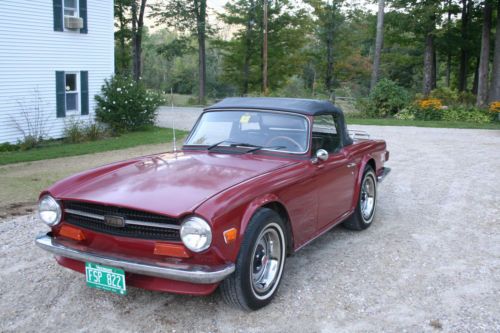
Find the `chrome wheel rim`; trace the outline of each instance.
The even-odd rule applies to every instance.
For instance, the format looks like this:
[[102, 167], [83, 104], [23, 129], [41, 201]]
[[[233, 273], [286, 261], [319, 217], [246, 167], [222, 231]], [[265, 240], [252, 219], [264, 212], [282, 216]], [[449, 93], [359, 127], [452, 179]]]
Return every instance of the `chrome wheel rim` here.
[[260, 234], [253, 251], [251, 263], [251, 281], [253, 290], [259, 295], [263, 295], [273, 288], [281, 272], [283, 256], [283, 246], [277, 230], [272, 227], [268, 227]]
[[369, 222], [373, 214], [374, 209], [375, 205], [375, 197], [376, 191], [374, 178], [370, 176], [366, 176], [364, 180], [361, 188], [360, 201], [361, 211], [363, 218], [365, 222]]

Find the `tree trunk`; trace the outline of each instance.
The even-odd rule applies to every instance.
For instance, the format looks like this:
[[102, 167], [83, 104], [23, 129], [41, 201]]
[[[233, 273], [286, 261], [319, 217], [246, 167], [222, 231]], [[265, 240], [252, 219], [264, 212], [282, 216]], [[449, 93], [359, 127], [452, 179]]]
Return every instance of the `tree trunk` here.
[[478, 57], [477, 59], [475, 68], [474, 73], [473, 83], [472, 90], [471, 89], [472, 94], [477, 95], [478, 91], [478, 84], [479, 78], [478, 80], [479, 72], [480, 58]]
[[385, 0], [378, 0], [378, 10], [377, 21], [376, 34], [375, 51], [373, 64], [372, 75], [371, 79], [370, 90], [373, 90], [378, 80], [379, 75], [380, 71], [380, 61], [383, 43], [384, 21], [384, 12]]
[[490, 102], [500, 101], [500, 0], [498, 0], [497, 9], [497, 20], [496, 27], [495, 44], [493, 64], [493, 69], [490, 90], [489, 98]]
[[432, 61], [432, 77], [431, 86], [432, 90], [436, 89], [437, 87], [437, 53], [435, 48], [433, 48]]
[[205, 101], [206, 73], [206, 8], [206, 0], [195, 0], [195, 8], [197, 19], [197, 32], [199, 60], [199, 103], [204, 105]]
[[136, 0], [132, 0], [132, 33], [133, 55], [133, 77], [136, 82], [140, 79], [142, 70], [142, 61], [141, 57], [142, 49], [142, 32], [144, 24], [144, 14], [147, 0], [140, 0], [140, 4], [139, 13], [137, 13], [137, 4]]
[[467, 87], [467, 81], [468, 71], [467, 73], [468, 65], [468, 48], [466, 44], [468, 40], [468, 26], [469, 20], [470, 8], [472, 1], [470, 0], [462, 0], [461, 30], [462, 46], [460, 52], [460, 58], [458, 90], [461, 91], [465, 91]]
[[[451, 60], [452, 58], [450, 49], [448, 49], [447, 52], [446, 72], [446, 87], [450, 88], [451, 68]], [[448, 8], [447, 11], [447, 27], [449, 30], [451, 23], [451, 0], [448, 0], [447, 3]]]
[[325, 87], [331, 96], [333, 89], [333, 73], [334, 67], [333, 69], [334, 64], [333, 59], [333, 48], [334, 26], [334, 18], [333, 20], [334, 11], [333, 4], [328, 7], [329, 13], [332, 16], [327, 24], [326, 49], [327, 55], [327, 63], [325, 79]]
[[433, 35], [429, 32], [426, 37], [425, 43], [424, 64], [424, 70], [423, 89], [423, 93], [426, 98], [429, 95], [432, 89], [432, 78], [433, 58], [434, 48]]
[[247, 24], [245, 38], [245, 51], [243, 71], [243, 85], [242, 94], [247, 96], [249, 88], [250, 65], [252, 46], [252, 26], [254, 6], [254, 1], [250, 0], [249, 5], [250, 11], [249, 9], [247, 20]]
[[263, 66], [262, 71], [262, 91], [266, 96], [268, 93], [268, 0], [264, 0], [263, 3], [263, 46], [262, 50], [263, 54], [262, 65]]
[[489, 65], [490, 43], [490, 37], [492, 14], [492, 7], [489, 1], [485, 1], [483, 12], [483, 24], [481, 44], [481, 49], [478, 72], [477, 95], [476, 105], [479, 107], [483, 107], [486, 106], [488, 99], [488, 83]]
[[119, 22], [119, 43], [120, 47], [119, 50], [120, 54], [118, 66], [118, 72], [123, 75], [129, 71], [129, 65], [127, 60], [128, 58], [126, 54], [127, 50], [126, 49], [126, 40], [125, 35], [126, 25], [126, 21], [124, 13], [124, 7], [122, 2], [119, 2], [118, 7], [117, 13]]

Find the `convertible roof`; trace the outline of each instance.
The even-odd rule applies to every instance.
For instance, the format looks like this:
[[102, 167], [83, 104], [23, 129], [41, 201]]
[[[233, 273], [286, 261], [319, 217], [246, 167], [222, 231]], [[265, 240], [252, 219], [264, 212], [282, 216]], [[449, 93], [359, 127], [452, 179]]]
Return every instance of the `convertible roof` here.
[[328, 101], [308, 99], [288, 98], [251, 97], [234, 97], [232, 98], [226, 98], [219, 102], [205, 109], [205, 110], [224, 109], [250, 109], [273, 110], [293, 112], [306, 115], [335, 114], [342, 114], [341, 110]]

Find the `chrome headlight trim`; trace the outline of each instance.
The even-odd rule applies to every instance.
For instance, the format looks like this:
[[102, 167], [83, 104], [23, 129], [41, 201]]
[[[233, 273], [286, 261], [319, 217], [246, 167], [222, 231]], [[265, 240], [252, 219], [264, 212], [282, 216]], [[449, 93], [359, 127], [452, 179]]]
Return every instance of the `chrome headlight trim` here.
[[38, 207], [38, 215], [40, 219], [46, 224], [51, 227], [58, 225], [61, 221], [62, 217], [62, 209], [58, 202], [50, 195], [45, 195], [39, 200]]
[[183, 220], [181, 225], [180, 236], [183, 243], [190, 251], [197, 252], [201, 252], [209, 248], [211, 244], [212, 238], [212, 231], [209, 223], [202, 218], [197, 216], [189, 216]]

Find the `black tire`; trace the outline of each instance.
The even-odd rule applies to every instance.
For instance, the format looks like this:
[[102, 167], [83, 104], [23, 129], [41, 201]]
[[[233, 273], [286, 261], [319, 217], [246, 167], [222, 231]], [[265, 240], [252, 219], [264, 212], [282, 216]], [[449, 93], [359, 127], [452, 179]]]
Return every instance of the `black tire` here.
[[[363, 230], [368, 228], [372, 224], [375, 214], [376, 209], [377, 193], [377, 179], [374, 171], [371, 166], [366, 166], [363, 174], [363, 178], [361, 182], [357, 204], [354, 212], [343, 224], [344, 227], [351, 230]], [[368, 214], [366, 210], [364, 210], [364, 203], [365, 203], [367, 194], [363, 192], [363, 187], [368, 183], [373, 184], [373, 202], [371, 212]]]
[[[235, 272], [232, 274], [221, 283], [220, 288], [223, 299], [229, 304], [247, 310], [256, 310], [269, 304], [274, 297], [280, 284], [286, 257], [287, 241], [286, 228], [282, 219], [275, 211], [267, 208], [262, 208], [257, 211], [252, 218], [248, 226], [243, 239], [237, 259]], [[265, 274], [268, 267], [277, 267], [277, 270], [272, 270], [267, 272], [275, 272], [272, 279], [264, 293], [259, 291], [258, 286], [262, 287], [266, 284], [254, 282], [254, 276], [259, 274], [258, 265], [260, 259], [261, 272]], [[261, 250], [262, 244], [266, 244], [267, 236], [272, 240], [270, 249], [274, 249], [274, 241], [278, 241], [280, 247], [279, 258], [279, 262], [273, 265], [273, 259], [266, 255], [260, 255], [265, 252]]]

